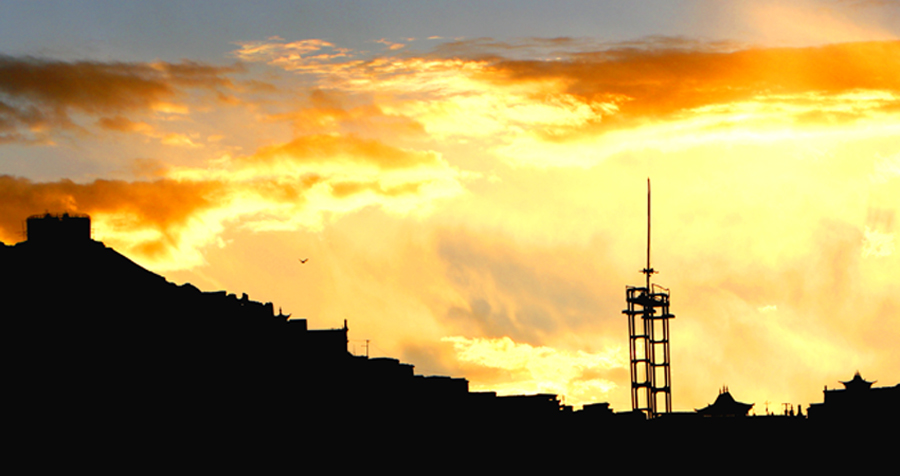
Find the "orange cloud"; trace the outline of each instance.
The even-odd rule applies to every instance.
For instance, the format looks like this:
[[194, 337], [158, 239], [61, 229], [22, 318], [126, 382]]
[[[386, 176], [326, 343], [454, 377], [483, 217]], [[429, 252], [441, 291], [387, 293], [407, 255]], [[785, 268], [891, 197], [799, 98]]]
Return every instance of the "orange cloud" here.
[[[706, 43], [678, 38], [659, 37], [612, 45], [573, 39], [527, 40], [512, 44], [483, 39], [440, 45], [433, 54], [378, 57], [348, 60], [343, 58], [310, 64], [301, 56], [292, 56], [279, 44], [273, 44], [265, 56], [246, 59], [269, 62], [301, 75], [313, 75], [316, 86], [329, 92], [312, 94], [313, 107], [273, 117], [292, 119], [301, 128], [320, 130], [357, 123], [359, 130], [376, 121], [413, 124], [429, 137], [440, 141], [490, 139], [493, 154], [511, 163], [541, 166], [588, 166], [637, 144], [670, 148], [736, 131], [768, 135], [775, 127], [780, 131], [876, 121], [883, 127], [900, 109], [900, 42], [888, 41], [838, 44], [798, 48], [742, 48], [732, 43]], [[334, 97], [358, 97], [365, 95], [378, 98], [374, 104], [346, 108], [335, 103]], [[538, 59], [514, 59], [522, 51], [547, 51], [551, 57]]]
[[[47, 137], [48, 130], [78, 128], [69, 112], [76, 112], [92, 115], [117, 114], [130, 111], [149, 111], [172, 101], [186, 88], [201, 88], [212, 89], [231, 86], [226, 74], [240, 71], [240, 67], [215, 67], [187, 61], [180, 63], [107, 63], [87, 61], [73, 62], [0, 56], [0, 134], [0, 141], [35, 141]], [[101, 126], [115, 128], [114, 119], [108, 119]], [[117, 123], [120, 127], [124, 123], [118, 119]]]
[[[138, 255], [148, 255], [154, 257], [164, 249], [178, 246], [182, 233], [193, 216], [203, 211], [213, 208], [223, 193], [221, 184], [213, 182], [180, 182], [164, 179], [148, 182], [130, 182], [111, 180], [99, 180], [86, 184], [78, 184], [68, 180], [45, 183], [34, 183], [29, 180], [2, 175], [0, 181], [0, 228], [4, 240], [15, 242], [21, 239], [17, 232], [21, 229], [21, 224], [27, 216], [49, 210], [87, 213], [95, 217], [95, 233], [104, 234], [104, 229], [121, 233], [148, 233], [152, 238], [139, 243], [122, 243], [128, 245], [124, 251], [136, 251]], [[99, 217], [109, 217], [113, 220], [104, 220]]]
[[393, 42], [386, 39], [382, 39], [374, 41], [384, 45], [390, 50], [398, 50], [404, 48], [407, 44]]
[[308, 94], [308, 103], [289, 112], [272, 114], [270, 117], [273, 122], [287, 120], [293, 123], [295, 132], [299, 135], [305, 135], [337, 132], [358, 134], [364, 136], [395, 136], [403, 137], [424, 135], [425, 131], [423, 125], [410, 117], [398, 114], [388, 114], [380, 105], [369, 102], [363, 102], [349, 94], [333, 91], [314, 89]]
[[340, 198], [367, 191], [382, 195], [393, 197], [409, 194], [416, 194], [419, 190], [422, 184], [420, 183], [407, 183], [402, 185], [390, 187], [386, 187], [382, 184], [375, 182], [335, 182], [331, 186], [333, 196]]
[[374, 140], [366, 140], [354, 136], [312, 135], [298, 138], [288, 143], [261, 148], [257, 153], [243, 160], [253, 164], [277, 162], [288, 162], [296, 164], [333, 164], [341, 162], [373, 166], [382, 170], [394, 170], [439, 165], [440, 159], [436, 153], [412, 151], [389, 146]]
[[[0, 182], [0, 211], [7, 221], [0, 223], [3, 239], [16, 241], [20, 223], [26, 216], [46, 210], [83, 212], [93, 216], [95, 236], [160, 270], [189, 268], [203, 263], [202, 249], [216, 242], [226, 223], [240, 220], [242, 227], [256, 230], [321, 228], [325, 214], [334, 217], [366, 207], [378, 206], [392, 213], [427, 213], [433, 200], [462, 193], [459, 172], [434, 152], [403, 149], [354, 136], [319, 135], [299, 137], [287, 143], [262, 147], [253, 155], [213, 162], [207, 167], [168, 167], [158, 161], [142, 160], [135, 164], [140, 175], [156, 177], [152, 182], [101, 180], [80, 184], [69, 181], [34, 183], [26, 179], [3, 176]], [[103, 123], [108, 127], [134, 128], [136, 124], [126, 119], [111, 119]], [[168, 135], [162, 141], [186, 141], [186, 145], [194, 145], [186, 135]]]
[[[517, 83], [552, 80], [563, 88], [557, 92], [574, 95], [587, 101], [604, 101], [609, 97], [628, 98], [620, 106], [619, 117], [664, 117], [674, 113], [710, 105], [742, 101], [773, 94], [798, 94], [812, 92], [839, 94], [859, 90], [900, 91], [900, 41], [850, 43], [800, 48], [762, 48], [740, 49], [729, 43], [705, 43], [677, 38], [659, 38], [612, 45], [584, 44], [568, 39], [545, 40], [538, 45], [550, 44], [560, 47], [560, 56], [551, 60], [510, 60], [495, 52], [484, 56], [485, 40], [443, 44], [436, 52], [450, 57], [387, 57], [349, 64], [334, 64], [327, 81], [330, 87], [348, 90], [367, 88], [386, 91], [402, 85], [406, 92], [454, 93], [453, 85], [465, 89], [477, 87], [480, 82], [509, 87]], [[520, 47], [493, 41], [486, 44], [493, 51], [503, 52]], [[291, 71], [304, 73], [302, 60]], [[282, 57], [283, 62], [291, 62], [291, 57]]]
[[152, 132], [153, 128], [145, 122], [134, 121], [119, 115], [112, 117], [102, 117], [98, 119], [97, 124], [104, 129], [121, 132], [138, 132], [147, 133]]
[[273, 37], [266, 41], [237, 43], [241, 47], [232, 54], [242, 60], [251, 62], [262, 61], [290, 70], [301, 69], [312, 72], [326, 74], [334, 69], [329, 65], [336, 61], [349, 61], [354, 56], [352, 51], [346, 48], [341, 48], [328, 41], [317, 39], [309, 39], [290, 42], [285, 42], [282, 38]]
[[531, 61], [498, 61], [492, 66], [498, 74], [489, 78], [504, 83], [550, 78], [565, 80], [565, 92], [587, 99], [603, 98], [608, 95], [625, 97], [617, 113], [607, 117], [613, 124], [643, 119], [664, 119], [676, 114], [711, 105], [732, 103], [779, 94], [799, 94], [811, 92], [837, 94], [866, 90], [900, 92], [900, 41], [841, 44], [802, 48], [766, 48], [724, 52], [688, 51], [677, 49], [616, 49], [578, 55], [578, 61], [543, 62]]

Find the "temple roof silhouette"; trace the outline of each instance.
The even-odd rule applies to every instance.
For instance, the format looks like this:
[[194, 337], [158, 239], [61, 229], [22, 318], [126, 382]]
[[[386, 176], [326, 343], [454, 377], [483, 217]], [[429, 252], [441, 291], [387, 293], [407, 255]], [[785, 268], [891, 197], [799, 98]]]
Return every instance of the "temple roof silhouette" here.
[[875, 381], [870, 382], [863, 379], [858, 370], [852, 379], [848, 381], [840, 381], [844, 386], [846, 390], [857, 391], [870, 389]]
[[703, 416], [720, 417], [734, 417], [745, 416], [755, 404], [749, 404], [736, 401], [727, 389], [723, 388], [720, 392], [714, 403], [696, 411]]

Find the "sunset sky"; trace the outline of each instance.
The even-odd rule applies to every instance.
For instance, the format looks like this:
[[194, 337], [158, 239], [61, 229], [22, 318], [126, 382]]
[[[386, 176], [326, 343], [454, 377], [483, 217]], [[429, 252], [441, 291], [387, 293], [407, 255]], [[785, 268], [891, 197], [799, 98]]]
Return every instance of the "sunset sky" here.
[[646, 239], [646, 179], [653, 180], [653, 281], [671, 289], [673, 409], [690, 411], [711, 403], [724, 384], [738, 400], [755, 404], [755, 414], [822, 401], [822, 392], [859, 372], [878, 386], [900, 383], [900, 0], [692, 1], [256, 1], [10, 1], [0, 6], [0, 241], [21, 242], [24, 218], [44, 211], [89, 213], [95, 238], [178, 285], [189, 281], [204, 291], [227, 290], [309, 319], [310, 328], [350, 327], [351, 352], [391, 357], [413, 364], [419, 374], [467, 377], [472, 391], [560, 394], [569, 405], [608, 401], [615, 411], [630, 410], [625, 286], [642, 284]]

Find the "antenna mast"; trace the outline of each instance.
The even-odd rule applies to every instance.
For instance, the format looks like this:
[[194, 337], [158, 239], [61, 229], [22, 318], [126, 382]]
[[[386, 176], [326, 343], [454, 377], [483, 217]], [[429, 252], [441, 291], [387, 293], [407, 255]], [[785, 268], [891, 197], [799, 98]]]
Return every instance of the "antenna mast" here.
[[646, 266], [642, 271], [646, 276], [646, 287], [650, 289], [650, 275], [657, 273], [652, 268], [650, 264], [651, 248], [651, 193], [650, 180], [648, 177], [647, 182], [647, 262]]
[[[651, 275], [657, 273], [651, 266], [651, 197], [650, 178], [647, 182], [647, 244], [646, 267], [641, 271], [646, 277], [645, 287], [626, 286], [626, 299], [628, 308], [622, 312], [628, 316], [631, 369], [632, 410], [642, 412], [649, 418], [656, 418], [660, 413], [658, 409], [658, 398], [662, 393], [665, 412], [671, 412], [671, 383], [669, 343], [669, 319], [676, 317], [669, 312], [669, 290], [650, 282]], [[637, 324], [637, 316], [640, 316], [641, 326]], [[660, 311], [657, 315], [657, 307]]]

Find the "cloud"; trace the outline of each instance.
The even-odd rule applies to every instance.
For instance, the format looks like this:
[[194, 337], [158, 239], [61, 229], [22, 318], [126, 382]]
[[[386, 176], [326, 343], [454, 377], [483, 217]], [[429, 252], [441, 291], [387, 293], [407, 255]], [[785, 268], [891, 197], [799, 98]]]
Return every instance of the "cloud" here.
[[134, 132], [149, 133], [153, 131], [153, 127], [145, 122], [134, 121], [122, 116], [118, 115], [113, 117], [102, 117], [97, 120], [97, 124], [104, 129], [120, 132]]
[[292, 109], [288, 112], [273, 113], [268, 117], [272, 121], [289, 121], [293, 124], [295, 133], [299, 135], [308, 135], [339, 132], [372, 137], [401, 137], [424, 136], [425, 130], [421, 123], [408, 116], [387, 113], [380, 104], [376, 104], [369, 98], [360, 98], [344, 92], [316, 88], [309, 92], [306, 104]]
[[[241, 227], [257, 231], [276, 230], [319, 229], [328, 215], [332, 219], [359, 209], [376, 206], [395, 214], [429, 214], [434, 201], [463, 193], [459, 172], [434, 152], [396, 148], [377, 141], [348, 136], [302, 136], [286, 143], [263, 147], [252, 155], [212, 162], [206, 167], [167, 167], [157, 161], [143, 160], [134, 164], [142, 175], [156, 178], [152, 181], [124, 181], [100, 180], [79, 184], [68, 180], [40, 183], [9, 176], [0, 176], [0, 210], [6, 221], [0, 223], [4, 239], [15, 241], [20, 222], [27, 216], [47, 210], [81, 212], [93, 216], [95, 237], [158, 269], [187, 269], [204, 263], [202, 250], [216, 241], [228, 223], [239, 222]], [[195, 144], [184, 135], [166, 136], [163, 140], [186, 141], [189, 147]], [[129, 121], [112, 121], [112, 125], [131, 126]]]
[[438, 153], [406, 150], [386, 145], [379, 141], [362, 139], [352, 135], [339, 136], [335, 135], [311, 135], [300, 137], [287, 143], [262, 148], [253, 155], [244, 159], [245, 163], [252, 166], [277, 163], [284, 165], [290, 164], [301, 167], [305, 164], [311, 164], [316, 166], [352, 164], [358, 166], [369, 166], [385, 171], [439, 166], [442, 162]]
[[385, 45], [388, 49], [393, 51], [398, 50], [403, 48], [407, 45], [404, 43], [393, 42], [389, 40], [383, 38], [374, 42]]
[[240, 48], [233, 52], [234, 56], [244, 61], [253, 62], [262, 62], [281, 67], [287, 70], [301, 70], [315, 73], [326, 74], [336, 70], [331, 65], [337, 61], [346, 63], [355, 55], [350, 49], [338, 47], [332, 43], [321, 39], [307, 39], [289, 42], [277, 37], [273, 37], [265, 41], [237, 43]]
[[567, 244], [519, 246], [513, 246], [500, 235], [490, 238], [457, 230], [440, 234], [437, 252], [446, 265], [448, 280], [464, 302], [448, 307], [444, 320], [449, 329], [472, 336], [495, 338], [508, 336], [519, 342], [535, 344], [561, 338], [572, 329], [587, 328], [597, 317], [610, 314], [605, 295], [596, 295], [589, 275], [591, 271], [602, 273], [599, 269], [590, 270], [591, 266], [574, 268], [565, 264], [599, 252]]
[[23, 142], [45, 140], [54, 130], [79, 129], [74, 113], [100, 117], [101, 128], [123, 130], [124, 122], [121, 113], [184, 108], [175, 102], [187, 88], [217, 89], [231, 87], [227, 74], [241, 71], [240, 66], [220, 67], [188, 61], [177, 63], [134, 63], [81, 61], [67, 62], [47, 59], [0, 56], [0, 140]]
[[895, 245], [895, 237], [894, 233], [884, 233], [866, 227], [865, 232], [865, 238], [863, 243], [862, 254], [863, 257], [880, 257], [889, 256], [894, 253]]
[[613, 375], [620, 375], [615, 370], [625, 368], [627, 360], [620, 348], [614, 348], [598, 353], [564, 351], [545, 346], [534, 346], [516, 342], [508, 337], [492, 338], [468, 338], [460, 336], [452, 336], [441, 339], [452, 344], [458, 360], [464, 368], [480, 373], [478, 368], [502, 370], [501, 374], [495, 371], [493, 380], [476, 385], [473, 390], [496, 390], [500, 394], [520, 394], [551, 393], [565, 396], [567, 404], [578, 406], [599, 401], [607, 401], [608, 393], [618, 386], [611, 380]]
[[874, 172], [872, 175], [871, 180], [876, 183], [885, 183], [892, 179], [900, 176], [900, 151], [892, 157], [879, 157], [877, 161], [874, 165]]
[[635, 39], [620, 41], [601, 41], [594, 38], [575, 38], [567, 37], [545, 38], [523, 38], [508, 40], [499, 40], [491, 38], [481, 38], [457, 40], [439, 44], [433, 50], [435, 55], [446, 58], [466, 58], [474, 60], [496, 61], [511, 60], [532, 60], [548, 62], [571, 61], [580, 61], [583, 56], [591, 56], [599, 52], [625, 49], [651, 51], [657, 50], [707, 52], [726, 52], [746, 48], [746, 45], [727, 40], [709, 41], [698, 40], [693, 38], [653, 35]]
[[[434, 140], [489, 140], [491, 153], [513, 164], [546, 167], [570, 166], [587, 167], [637, 144], [672, 148], [719, 137], [709, 131], [732, 134], [737, 131], [763, 135], [778, 131], [853, 125], [897, 116], [900, 106], [900, 41], [861, 42], [797, 48], [750, 48], [732, 43], [707, 43], [681, 38], [655, 37], [613, 44], [571, 39], [528, 39], [513, 43], [484, 39], [444, 43], [429, 54], [410, 54], [367, 57], [361, 53], [342, 49], [340, 55], [316, 56], [314, 63], [303, 55], [335, 46], [316, 43], [304, 53], [295, 53], [282, 42], [256, 46], [267, 53], [261, 57], [241, 56], [249, 61], [265, 61], [307, 78], [323, 91], [316, 107], [291, 113], [298, 124], [347, 124], [351, 114], [414, 125]], [[351, 98], [362, 95], [379, 98], [368, 111], [326, 106], [323, 96]], [[534, 50], [553, 51], [551, 56], [534, 60]], [[523, 60], [514, 55], [521, 51], [531, 51]]]
[[733, 2], [728, 8], [736, 12], [744, 23], [743, 29], [750, 31], [760, 41], [764, 41], [769, 44], [790, 45], [806, 45], [813, 44], [896, 39], [896, 23], [892, 23], [898, 4], [889, 0], [859, 0], [824, 2], [802, 0], [789, 2], [766, 0], [757, 0], [750, 2]]
[[178, 146], [191, 148], [195, 148], [202, 147], [202, 144], [195, 143], [190, 137], [184, 134], [176, 133], [170, 133], [162, 136], [161, 142], [166, 145]]
[[619, 106], [616, 122], [629, 118], [665, 118], [677, 113], [717, 104], [727, 104], [780, 94], [791, 95], [812, 92], [827, 94], [849, 93], [861, 90], [900, 92], [900, 42], [857, 43], [804, 48], [763, 48], [726, 52], [710, 52], [701, 50], [620, 48], [581, 54], [578, 62], [499, 61], [493, 65], [497, 72], [497, 81], [506, 82], [540, 79], [565, 79], [565, 92], [587, 100], [604, 94], [629, 98]]
[[219, 182], [181, 182], [165, 179], [146, 182], [129, 182], [113, 180], [97, 180], [83, 185], [67, 180], [55, 182], [35, 183], [30, 180], [3, 175], [0, 179], [0, 225], [4, 240], [21, 241], [16, 234], [26, 216], [45, 211], [70, 211], [86, 213], [93, 217], [94, 235], [112, 237], [115, 243], [122, 246], [121, 251], [134, 256], [164, 261], [175, 258], [194, 217], [214, 209], [225, 192]]

